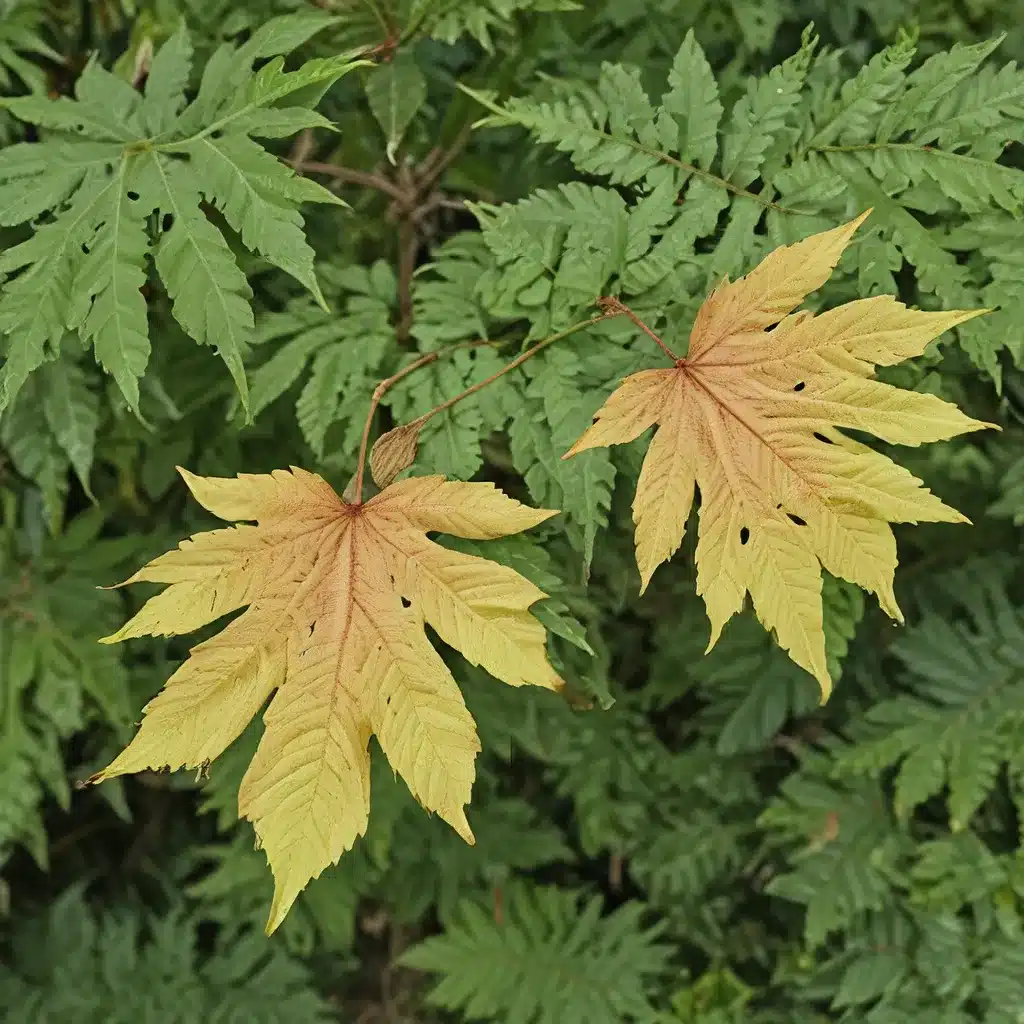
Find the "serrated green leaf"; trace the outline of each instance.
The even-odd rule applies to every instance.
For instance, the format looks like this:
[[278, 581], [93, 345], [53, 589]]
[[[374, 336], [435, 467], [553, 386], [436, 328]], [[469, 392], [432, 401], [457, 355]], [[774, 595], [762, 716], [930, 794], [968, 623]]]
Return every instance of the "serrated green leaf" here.
[[33, 370], [58, 349], [70, 318], [74, 276], [83, 259], [81, 247], [92, 234], [94, 218], [113, 192], [116, 183], [98, 174], [90, 174], [74, 197], [71, 207], [60, 219], [39, 227], [33, 237], [0, 256], [0, 272], [32, 264], [30, 268], [6, 283], [0, 301], [0, 335], [5, 336], [5, 362], [0, 372], [0, 411], [7, 407]]
[[[281, 345], [271, 358], [249, 373], [251, 410], [254, 418], [289, 388], [298, 378], [313, 355], [328, 344], [339, 340], [339, 326], [334, 323], [324, 323], [304, 331]], [[261, 325], [257, 322], [257, 331]]]
[[232, 122], [232, 130], [241, 134], [265, 138], [282, 138], [289, 137], [305, 129], [320, 128], [337, 132], [333, 122], [316, 111], [296, 106], [274, 108], [261, 108], [241, 116]]
[[140, 290], [146, 281], [145, 263], [149, 247], [145, 219], [149, 211], [138, 191], [138, 166], [123, 159], [118, 165], [111, 188], [104, 194], [105, 203], [95, 208], [95, 217], [102, 220], [94, 235], [83, 243], [86, 252], [74, 281], [74, 300], [67, 319], [68, 328], [79, 328], [83, 338], [92, 343], [97, 360], [116, 381], [130, 409], [137, 410], [139, 401], [138, 381], [145, 373], [150, 353], [146, 301]]
[[276, 182], [282, 182], [281, 189], [287, 189], [294, 172], [249, 139], [240, 135], [229, 135], [214, 139], [205, 136], [187, 148], [193, 159], [196, 177], [208, 199], [220, 209], [233, 229], [239, 233], [245, 246], [295, 278], [309, 290], [323, 309], [328, 308], [316, 279], [313, 250], [305, 240], [302, 217], [298, 211], [275, 200], [280, 193], [274, 186]]
[[343, 345], [335, 345], [319, 352], [314, 360], [310, 376], [299, 397], [297, 404], [297, 418], [304, 437], [317, 456], [322, 457], [327, 430], [337, 417], [339, 397], [349, 375], [348, 354]]
[[153, 153], [149, 158], [139, 190], [153, 194], [155, 205], [173, 220], [161, 233], [155, 252], [156, 267], [171, 299], [173, 316], [189, 335], [200, 344], [214, 346], [231, 373], [247, 414], [249, 410], [248, 388], [243, 363], [243, 355], [255, 324], [250, 303], [252, 292], [230, 249], [219, 232], [198, 208], [203, 185], [185, 162], [167, 160]]
[[177, 30], [158, 50], [149, 68], [141, 110], [141, 118], [146, 131], [152, 135], [159, 135], [170, 127], [186, 103], [185, 90], [188, 84], [192, 65], [193, 47], [184, 21]]
[[85, 373], [79, 365], [66, 357], [46, 364], [42, 382], [43, 412], [51, 432], [72, 465], [87, 496], [94, 501], [90, 485], [90, 476], [99, 418], [99, 398], [88, 386]]
[[762, 77], [750, 81], [745, 95], [734, 105], [723, 142], [722, 175], [736, 186], [746, 187], [758, 176], [770, 147], [784, 129], [800, 98], [800, 93], [806, 73], [809, 50], [805, 49]]
[[706, 57], [691, 28], [674, 59], [668, 82], [670, 90], [663, 95], [658, 127], [662, 146], [670, 152], [678, 152], [681, 160], [694, 163], [703, 168], [709, 168], [717, 152], [717, 132], [723, 109], [719, 99], [717, 83]]
[[385, 135], [387, 157], [393, 165], [396, 161], [396, 153], [405, 132], [425, 102], [427, 94], [426, 81], [412, 53], [401, 48], [391, 61], [376, 68], [367, 75], [365, 83], [365, 92], [370, 109]]

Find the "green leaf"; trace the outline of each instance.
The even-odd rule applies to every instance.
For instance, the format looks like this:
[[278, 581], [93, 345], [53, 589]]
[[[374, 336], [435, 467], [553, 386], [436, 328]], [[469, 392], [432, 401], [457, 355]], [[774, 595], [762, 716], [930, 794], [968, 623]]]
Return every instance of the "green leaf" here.
[[7, 407], [32, 372], [58, 350], [70, 319], [75, 276], [84, 259], [81, 248], [92, 235], [94, 219], [114, 192], [117, 183], [94, 173], [87, 176], [66, 213], [55, 221], [40, 226], [32, 238], [0, 255], [0, 272], [32, 264], [29, 268], [5, 284], [0, 300], [0, 335], [6, 336], [5, 362], [0, 373], [0, 411]]
[[282, 189], [287, 189], [294, 172], [245, 136], [229, 135], [217, 139], [203, 138], [189, 146], [188, 151], [193, 158], [196, 177], [208, 199], [220, 209], [233, 229], [239, 233], [245, 246], [288, 273], [306, 287], [326, 311], [327, 305], [316, 279], [313, 250], [306, 241], [302, 228], [302, 216], [296, 209], [281, 202]]
[[365, 83], [366, 96], [371, 110], [385, 135], [387, 157], [392, 164], [396, 164], [396, 153], [406, 130], [426, 100], [427, 92], [426, 81], [412, 53], [401, 48], [391, 61], [376, 68], [367, 75]]
[[[251, 411], [254, 417], [284, 393], [299, 377], [313, 355], [328, 344], [340, 340], [344, 333], [337, 324], [328, 323], [315, 326], [298, 334], [279, 347], [272, 357], [249, 374]], [[257, 331], [261, 325], [257, 322]]]
[[130, 409], [137, 410], [139, 402], [138, 381], [145, 372], [150, 354], [146, 301], [140, 290], [146, 280], [145, 263], [149, 245], [144, 218], [148, 211], [139, 192], [138, 165], [122, 159], [118, 165], [111, 188], [104, 195], [104, 204], [95, 210], [95, 216], [104, 218], [95, 234], [83, 244], [87, 252], [74, 281], [74, 303], [67, 318], [67, 327], [80, 329], [83, 338], [92, 343], [97, 360], [115, 379]]
[[642, 905], [630, 902], [602, 917], [600, 896], [588, 900], [584, 906], [574, 892], [548, 887], [533, 887], [522, 883], [506, 887], [506, 919], [499, 925], [489, 908], [464, 900], [443, 935], [428, 938], [401, 955], [402, 965], [442, 975], [428, 997], [429, 1004], [493, 1019], [521, 1020], [544, 1024], [618, 1024], [653, 1020], [654, 1012], [646, 991], [650, 980], [666, 968], [668, 948], [657, 941], [658, 928], [644, 929], [641, 923]]
[[780, 137], [798, 103], [813, 47], [813, 42], [804, 46], [796, 55], [770, 71], [767, 75], [749, 81], [746, 93], [734, 106], [723, 144], [722, 175], [736, 186], [745, 187], [757, 178], [768, 155], [769, 147]]
[[186, 164], [152, 154], [145, 169], [146, 177], [138, 188], [152, 194], [158, 207], [173, 219], [162, 231], [155, 253], [155, 264], [171, 298], [173, 316], [189, 335], [200, 344], [214, 346], [230, 371], [248, 415], [248, 390], [242, 359], [255, 324], [250, 304], [252, 292], [230, 249], [219, 232], [198, 208], [203, 185]]
[[107, 72], [92, 58], [75, 84], [75, 99], [64, 97], [50, 99], [40, 94], [14, 98], [0, 98], [0, 107], [6, 108], [19, 119], [44, 128], [78, 134], [99, 141], [129, 142], [139, 129], [136, 118], [142, 97], [126, 83]]
[[188, 84], [192, 66], [193, 46], [183, 21], [178, 29], [159, 49], [152, 61], [146, 81], [144, 97], [141, 110], [141, 118], [147, 132], [153, 135], [159, 135], [170, 127], [186, 103], [185, 90]]
[[52, 433], [74, 469], [87, 496], [94, 500], [89, 481], [99, 419], [99, 397], [89, 388], [84, 371], [78, 364], [65, 357], [45, 365], [42, 383], [44, 415]]
[[607, 524], [615, 473], [614, 463], [606, 449], [596, 449], [567, 460], [561, 458], [590, 423], [603, 398], [601, 394], [584, 394], [573, 379], [579, 368], [575, 355], [565, 349], [551, 348], [528, 365], [533, 378], [527, 392], [532, 400], [524, 403], [511, 423], [510, 436], [513, 462], [525, 479], [532, 496], [539, 505], [558, 508], [573, 531], [570, 536], [583, 558], [583, 577], [589, 576], [597, 532]]
[[232, 131], [263, 138], [282, 138], [291, 136], [307, 128], [322, 128], [333, 131], [337, 130], [331, 121], [316, 111], [296, 106], [274, 108], [261, 108], [239, 117], [232, 122]]
[[310, 376], [299, 397], [297, 405], [298, 422], [304, 437], [317, 456], [322, 457], [327, 430], [337, 417], [339, 398], [349, 375], [348, 354], [344, 346], [335, 345], [319, 352], [314, 360]]
[[[33, 371], [56, 353], [67, 330], [79, 330], [106, 371], [114, 376], [130, 408], [137, 411], [150, 352], [145, 286], [151, 242], [156, 269], [172, 300], [172, 315], [193, 340], [218, 347], [246, 404], [248, 400], [242, 360], [253, 332], [252, 292], [228, 245], [202, 207], [204, 199], [218, 208], [248, 248], [297, 279], [324, 305], [297, 205], [308, 200], [343, 205], [329, 190], [296, 174], [245, 136], [246, 129], [276, 137], [326, 122], [301, 104], [362, 63], [345, 54], [311, 60], [295, 71], [285, 73], [281, 56], [252, 72], [253, 62], [302, 42], [335, 19], [318, 14], [299, 14], [269, 21], [240, 49], [224, 44], [207, 61], [197, 99], [183, 109], [190, 72], [191, 44], [183, 24], [162, 46], [150, 66], [145, 97], [91, 60], [75, 84], [75, 99], [32, 96], [9, 101], [16, 115], [64, 135], [0, 151], [0, 226], [35, 221], [32, 236], [0, 254], [0, 316], [5, 361], [0, 373], [0, 411], [4, 408]], [[290, 95], [292, 108], [267, 112], [266, 107]]]
[[[259, 69], [238, 91], [223, 113], [199, 132], [203, 137], [219, 131], [235, 130], [234, 123], [261, 108], [268, 107], [291, 95], [294, 105], [302, 105], [299, 93], [314, 90], [315, 97], [301, 97], [307, 100], [318, 101], [326, 89], [352, 71], [371, 62], [354, 60], [352, 53], [343, 53], [332, 57], [312, 59], [293, 72], [283, 72], [284, 58], [276, 57]], [[186, 144], [194, 140], [186, 139]]]
[[321, 11], [304, 10], [270, 19], [257, 29], [239, 51], [239, 59], [247, 61], [246, 68], [250, 67], [254, 60], [292, 52], [329, 26], [338, 24], [341, 19]]
[[709, 169], [717, 151], [717, 133], [723, 110], [719, 97], [716, 80], [704, 53], [691, 28], [673, 61], [668, 80], [669, 90], [663, 97], [659, 120], [659, 132], [663, 147], [670, 152], [678, 152], [680, 159]]

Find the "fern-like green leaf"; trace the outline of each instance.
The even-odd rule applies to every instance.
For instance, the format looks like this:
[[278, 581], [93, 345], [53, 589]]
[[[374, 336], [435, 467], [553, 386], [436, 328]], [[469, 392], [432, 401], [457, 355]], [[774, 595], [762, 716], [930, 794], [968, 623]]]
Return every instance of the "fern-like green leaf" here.
[[602, 917], [600, 897], [582, 903], [572, 891], [516, 885], [508, 887], [503, 904], [504, 923], [496, 922], [491, 909], [466, 901], [445, 934], [427, 939], [401, 956], [403, 965], [443, 975], [428, 997], [432, 1004], [472, 1016], [531, 1024], [617, 1024], [651, 1020], [654, 1012], [647, 993], [652, 980], [665, 969], [668, 950], [656, 940], [659, 929], [642, 926], [643, 906], [629, 903]]

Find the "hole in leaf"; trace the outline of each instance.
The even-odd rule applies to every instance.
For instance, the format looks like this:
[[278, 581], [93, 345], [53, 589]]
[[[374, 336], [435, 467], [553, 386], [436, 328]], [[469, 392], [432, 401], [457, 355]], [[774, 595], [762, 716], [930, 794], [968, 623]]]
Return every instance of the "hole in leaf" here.
[[829, 438], [825, 435], [819, 432], [815, 431], [813, 436], [817, 439], [827, 444], [833, 444], [834, 442]]
[[81, 250], [84, 254], [88, 255], [90, 253], [90, 249], [88, 245], [82, 242], [81, 246]]
[[403, 608], [407, 608], [411, 607], [411, 601], [402, 595], [401, 600]]
[[211, 138], [216, 140], [223, 136], [223, 132], [218, 129], [211, 133]]
[[741, 545], [746, 545], [749, 539], [750, 533], [749, 529], [747, 527], [743, 527], [740, 531], [740, 541]]
[[802, 391], [806, 386], [805, 381], [799, 381], [793, 386], [793, 391], [798, 392]]
[[133, 202], [138, 200], [140, 196], [138, 192], [131, 190], [126, 193], [128, 199]]
[[785, 513], [788, 517], [795, 525], [800, 526], [807, 526], [806, 520], [794, 514], [790, 513]]
[[170, 230], [174, 222], [174, 215], [170, 213], [166, 213], [162, 215], [161, 226], [161, 230], [165, 233]]
[[314, 633], [316, 625], [315, 621], [309, 625], [309, 632], [307, 636], [312, 637]]

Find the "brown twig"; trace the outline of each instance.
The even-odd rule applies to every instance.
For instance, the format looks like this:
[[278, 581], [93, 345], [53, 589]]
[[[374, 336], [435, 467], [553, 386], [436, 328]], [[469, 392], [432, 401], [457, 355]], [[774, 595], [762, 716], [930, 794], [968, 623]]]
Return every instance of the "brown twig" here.
[[[383, 396], [390, 388], [410, 374], [423, 367], [458, 350], [498, 344], [492, 340], [479, 340], [457, 343], [426, 353], [390, 377], [378, 383], [372, 395], [362, 435], [356, 473], [351, 491], [351, 504], [361, 505], [369, 437], [375, 413]], [[486, 379], [475, 384], [411, 421], [407, 426], [421, 426], [434, 416], [447, 410], [460, 401], [484, 388], [518, 367], [550, 345], [612, 316], [617, 316], [620, 312], [602, 312], [602, 314], [577, 323], [538, 342]]]
[[609, 315], [625, 315], [640, 329], [651, 338], [674, 363], [679, 364], [680, 359], [630, 308], [614, 297], [603, 297], [597, 300], [597, 306]]
[[404, 205], [408, 199], [407, 193], [386, 176], [372, 172], [368, 172], [320, 161], [302, 161], [298, 164], [295, 160], [289, 159], [285, 161], [299, 171], [327, 175], [339, 182], [361, 185], [375, 189], [388, 195], [397, 202]]
[[609, 865], [609, 886], [612, 892], [617, 892], [621, 889], [623, 880], [623, 858], [621, 854], [617, 853], [613, 853], [610, 858]]
[[417, 170], [417, 179], [421, 192], [427, 192], [431, 190], [451, 164], [462, 152], [470, 139], [472, 132], [472, 125], [466, 124], [446, 150], [436, 146], [428, 155]]
[[409, 339], [413, 321], [412, 283], [421, 239], [415, 215], [420, 196], [420, 190], [414, 171], [404, 162], [397, 171], [398, 184], [405, 201], [401, 203], [396, 203], [398, 224], [398, 269], [397, 280], [398, 320], [396, 324], [396, 337], [399, 345], [405, 346]]
[[369, 435], [376, 410], [384, 394], [397, 383], [420, 368], [462, 349], [497, 345], [501, 342], [485, 339], [460, 342], [426, 353], [391, 376], [379, 382], [373, 393], [361, 440], [359, 459], [353, 488], [354, 504], [362, 504], [362, 488], [364, 477]]
[[315, 149], [315, 138], [312, 128], [305, 128], [297, 135], [294, 141], [288, 162], [300, 175], [306, 166], [306, 161]]

